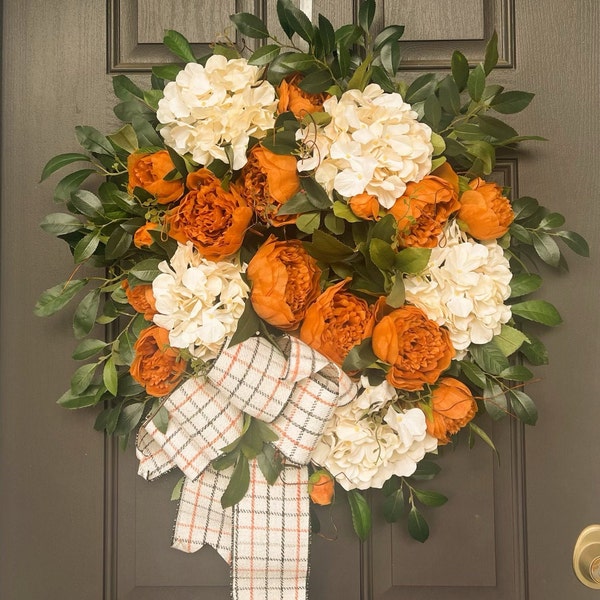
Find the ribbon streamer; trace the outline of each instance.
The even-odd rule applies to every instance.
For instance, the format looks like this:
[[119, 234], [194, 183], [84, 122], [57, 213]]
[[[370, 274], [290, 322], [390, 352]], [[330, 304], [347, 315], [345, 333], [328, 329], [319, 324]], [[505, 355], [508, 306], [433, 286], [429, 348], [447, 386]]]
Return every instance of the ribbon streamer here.
[[[169, 414], [169, 424], [163, 435], [150, 420], [141, 427], [137, 441], [137, 455], [140, 461], [138, 473], [146, 479], [153, 479], [177, 466], [186, 476], [174, 530], [173, 547], [186, 552], [195, 552], [206, 544], [211, 545], [232, 567], [232, 600], [305, 600], [310, 532], [307, 464], [336, 406], [348, 403], [356, 396], [357, 388], [339, 368], [296, 338], [281, 337], [276, 347], [262, 337], [254, 337], [222, 351], [206, 378], [190, 378], [166, 399], [164, 405]], [[274, 486], [267, 483], [255, 460], [250, 461], [250, 485], [245, 497], [233, 507], [222, 508], [220, 500], [229, 482], [234, 467], [218, 472], [209, 465], [223, 449], [242, 434], [244, 412], [265, 422], [280, 436], [273, 444], [286, 459], [285, 467]]]

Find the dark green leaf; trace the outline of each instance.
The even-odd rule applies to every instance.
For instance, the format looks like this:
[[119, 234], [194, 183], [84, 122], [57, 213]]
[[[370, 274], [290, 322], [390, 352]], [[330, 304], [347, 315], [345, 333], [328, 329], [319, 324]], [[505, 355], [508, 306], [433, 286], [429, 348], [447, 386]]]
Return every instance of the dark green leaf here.
[[486, 381], [485, 373], [474, 363], [464, 360], [460, 362], [461, 370], [468, 380], [475, 385], [482, 389], [485, 387]]
[[524, 381], [528, 381], [533, 378], [533, 374], [530, 370], [525, 367], [521, 365], [513, 365], [501, 373], [500, 376], [506, 380], [522, 382]]
[[397, 91], [394, 83], [388, 74], [381, 67], [377, 66], [372, 66], [371, 76], [372, 82], [378, 84], [384, 91], [389, 93], [393, 93]]
[[274, 447], [269, 444], [265, 444], [261, 453], [257, 457], [257, 462], [260, 469], [267, 482], [271, 485], [275, 484], [284, 466], [282, 456]]
[[281, 48], [274, 44], [269, 44], [271, 45], [266, 45], [259, 48], [252, 54], [248, 62], [248, 63], [252, 65], [261, 66], [269, 63], [273, 60], [280, 54]]
[[169, 81], [175, 81], [178, 74], [182, 69], [182, 65], [172, 64], [165, 65], [152, 66], [152, 73], [156, 76], [162, 79]]
[[277, 0], [277, 4], [276, 7], [278, 19], [287, 37], [291, 39], [294, 34], [294, 30], [290, 25], [288, 19], [288, 12], [287, 8], [290, 4], [289, 0]]
[[234, 449], [234, 450], [219, 456], [211, 462], [212, 468], [218, 471], [221, 471], [229, 468], [235, 465], [239, 457], [240, 453], [239, 449]]
[[93, 169], [83, 169], [74, 172], [66, 176], [58, 182], [54, 192], [54, 200], [57, 202], [66, 202], [71, 199], [71, 194], [92, 174], [97, 172]]
[[229, 343], [229, 347], [232, 347], [259, 333], [261, 329], [261, 322], [258, 316], [253, 309], [250, 299], [247, 299], [244, 310], [238, 322], [237, 328]]
[[418, 490], [413, 488], [413, 493], [421, 503], [427, 506], [435, 507], [440, 506], [446, 503], [448, 499], [447, 497], [437, 492], [426, 490]]
[[477, 118], [481, 131], [485, 134], [493, 137], [499, 140], [509, 139], [518, 135], [514, 129], [502, 121], [498, 119], [484, 115], [479, 115]]
[[529, 104], [535, 95], [529, 92], [515, 91], [509, 91], [498, 94], [491, 104], [491, 108], [502, 114], [510, 114], [517, 113], [525, 109]]
[[513, 298], [520, 297], [531, 293], [539, 289], [542, 283], [542, 279], [539, 275], [531, 273], [522, 273], [513, 276], [510, 283], [511, 293], [510, 297]]
[[361, 37], [362, 33], [361, 28], [356, 25], [352, 24], [348, 24], [342, 26], [335, 31], [335, 37], [336, 43], [339, 47], [347, 49], [351, 46]]
[[130, 374], [126, 374], [119, 378], [118, 393], [117, 395], [120, 397], [129, 397], [136, 396], [142, 393], [144, 390], [141, 385], [132, 378]]
[[343, 219], [336, 217], [332, 212], [327, 212], [324, 219], [324, 224], [327, 229], [333, 234], [338, 236], [343, 234], [345, 230], [345, 223]]
[[476, 102], [480, 102], [485, 86], [485, 81], [486, 75], [483, 66], [480, 64], [472, 70], [468, 78], [467, 87], [470, 97]]
[[299, 53], [288, 53], [283, 60], [283, 64], [293, 71], [305, 72], [317, 65], [315, 57], [311, 54]]
[[218, 43], [213, 46], [213, 54], [223, 56], [228, 60], [237, 59], [241, 57], [239, 51], [234, 47], [229, 45], [219, 44]]
[[356, 533], [362, 541], [366, 540], [371, 530], [371, 512], [366, 500], [358, 490], [349, 490], [347, 494], [351, 510], [353, 526]]
[[533, 242], [533, 237], [530, 231], [525, 228], [517, 223], [513, 222], [510, 227], [510, 233], [512, 237], [521, 242], [527, 244], [531, 245]]
[[545, 365], [549, 363], [548, 351], [542, 342], [536, 337], [529, 334], [528, 337], [528, 341], [524, 342], [520, 350], [530, 363], [536, 366]]
[[124, 75], [116, 75], [112, 80], [114, 93], [119, 99], [125, 101], [135, 99], [143, 99], [143, 92], [131, 79]]
[[335, 48], [335, 32], [332, 24], [327, 18], [320, 14], [318, 16], [319, 31], [321, 36], [322, 52], [323, 56], [327, 56], [331, 54]]
[[73, 253], [75, 262], [80, 263], [85, 261], [93, 255], [99, 244], [100, 238], [100, 230], [94, 230], [83, 237], [76, 245]]
[[99, 386], [90, 386], [81, 394], [73, 394], [70, 389], [58, 399], [57, 403], [64, 408], [73, 409], [83, 408], [87, 407], [94, 406], [100, 401], [102, 395], [99, 391]]
[[413, 506], [410, 511], [408, 517], [408, 531], [412, 538], [422, 543], [426, 541], [429, 536], [429, 527], [423, 515]]
[[506, 395], [500, 386], [492, 381], [488, 380], [483, 392], [483, 401], [486, 412], [490, 415], [493, 420], [498, 420], [504, 418], [508, 412], [508, 407]]
[[407, 248], [400, 251], [395, 258], [395, 268], [403, 273], [412, 274], [417, 274], [423, 271], [427, 266], [431, 253], [431, 249], [425, 248]]
[[342, 261], [350, 257], [354, 254], [354, 250], [330, 234], [318, 230], [313, 233], [312, 243], [306, 243], [304, 244], [309, 253], [318, 260], [322, 260], [325, 262], [333, 262]]
[[134, 351], [134, 341], [131, 336], [129, 331], [126, 330], [121, 333], [119, 337], [118, 344], [118, 353], [119, 357], [123, 364], [130, 365], [133, 360], [135, 352]]
[[469, 347], [469, 351], [476, 363], [486, 372], [497, 375], [510, 366], [507, 358], [498, 347], [496, 343], [493, 340], [487, 344], [481, 345], [473, 344]]
[[461, 102], [460, 97], [459, 90], [455, 81], [452, 77], [448, 76], [441, 81], [438, 88], [439, 100], [442, 107], [446, 112], [453, 114], [459, 114]]
[[59, 311], [88, 283], [88, 279], [75, 279], [65, 282], [63, 282], [44, 291], [40, 296], [34, 308], [34, 314], [37, 316], [49, 316]]
[[559, 231], [554, 234], [561, 238], [569, 248], [580, 256], [589, 257], [590, 253], [588, 243], [582, 236], [575, 232], [571, 231]]
[[256, 16], [250, 13], [246, 13], [241, 12], [229, 16], [231, 20], [242, 34], [254, 39], [263, 39], [269, 37], [269, 33], [264, 23]]
[[58, 170], [72, 163], [81, 161], [90, 162], [89, 156], [79, 153], [64, 153], [66, 154], [61, 154], [54, 157], [47, 162], [43, 169], [40, 181], [44, 180], [49, 176]]
[[417, 469], [411, 476], [412, 479], [424, 481], [433, 479], [441, 470], [440, 466], [436, 463], [432, 461], [428, 460], [421, 460], [417, 465]]
[[307, 212], [314, 211], [315, 207], [313, 203], [308, 198], [307, 194], [301, 192], [296, 194], [282, 205], [277, 212], [277, 215], [301, 214]]
[[288, 0], [284, 0], [284, 6], [285, 4], [287, 22], [294, 32], [298, 34], [301, 38], [310, 43], [314, 42], [315, 35], [314, 28], [309, 18], [291, 2]]
[[469, 66], [466, 57], [460, 51], [456, 50], [452, 54], [451, 65], [452, 75], [460, 92], [462, 92], [466, 87], [469, 75]]
[[71, 356], [75, 360], [84, 360], [100, 353], [108, 344], [102, 340], [96, 339], [86, 339], [79, 343], [79, 344]]
[[116, 427], [114, 431], [114, 435], [126, 435], [133, 431], [139, 423], [143, 415], [144, 407], [144, 403], [134, 403], [123, 407], [119, 415]]
[[395, 240], [397, 231], [397, 222], [394, 216], [389, 213], [382, 218], [370, 229], [370, 238], [377, 238], [389, 243], [393, 242]]
[[117, 396], [118, 382], [118, 376], [114, 360], [115, 359], [111, 356], [105, 363], [103, 371], [103, 382], [106, 388], [113, 396]]
[[115, 155], [115, 151], [107, 138], [97, 130], [95, 128], [88, 126], [77, 126], [75, 129], [77, 138], [81, 146], [93, 153], [104, 155], [113, 156]]
[[491, 37], [486, 46], [485, 52], [485, 56], [483, 65], [486, 76], [494, 69], [498, 62], [499, 55], [498, 54], [498, 38], [497, 33], [495, 30]]
[[515, 304], [511, 306], [512, 313], [525, 319], [549, 326], [556, 326], [563, 322], [559, 313], [555, 307], [547, 301], [539, 300], [531, 300]]
[[185, 62], [188, 63], [193, 63], [197, 62], [190, 44], [186, 38], [180, 33], [174, 30], [166, 30], [163, 40], [164, 45], [174, 54]]
[[538, 228], [547, 229], [551, 229], [561, 227], [565, 222], [565, 217], [559, 213], [554, 212], [546, 215], [541, 221]]
[[377, 361], [377, 357], [373, 352], [371, 342], [371, 338], [367, 338], [358, 345], [353, 347], [348, 354], [343, 362], [342, 369], [347, 372], [351, 372], [365, 369]]
[[301, 180], [301, 184], [306, 193], [308, 198], [315, 208], [321, 210], [330, 208], [332, 206], [332, 202], [324, 188], [311, 177], [303, 177]]
[[373, 43], [373, 47], [374, 51], [380, 50], [386, 43], [393, 42], [397, 42], [402, 36], [406, 27], [398, 25], [391, 25], [384, 28], [376, 37]]
[[82, 227], [82, 223], [74, 215], [63, 213], [52, 213], [45, 217], [40, 224], [40, 227], [46, 232], [56, 236], [62, 235], [77, 231]]
[[84, 296], [77, 308], [74, 314], [73, 321], [73, 326], [75, 337], [80, 339], [88, 335], [91, 331], [94, 325], [98, 313], [100, 298], [100, 289], [95, 289]]
[[535, 425], [538, 417], [538, 411], [532, 399], [525, 393], [519, 390], [510, 390], [509, 395], [512, 408], [519, 419], [526, 424], [531, 425]]
[[107, 136], [112, 143], [114, 145], [124, 150], [130, 154], [136, 152], [139, 147], [137, 136], [134, 129], [131, 124], [127, 123], [118, 131], [114, 134]]
[[169, 420], [169, 412], [164, 406], [160, 406], [153, 416], [152, 421], [156, 427], [162, 434], [166, 434], [168, 426]]
[[152, 282], [160, 273], [158, 266], [160, 259], [151, 258], [141, 261], [131, 268], [130, 273], [131, 275], [144, 282]]
[[469, 424], [469, 428], [471, 432], [472, 432], [483, 440], [496, 454], [498, 456], [497, 450], [493, 442], [486, 432], [483, 430], [472, 421]]
[[365, 0], [360, 4], [359, 11], [359, 24], [365, 33], [368, 33], [373, 21], [375, 13], [375, 0]]
[[133, 235], [125, 230], [119, 225], [111, 234], [106, 244], [105, 257], [109, 260], [116, 259], [124, 255], [130, 247], [133, 239]]
[[221, 499], [222, 508], [227, 508], [235, 505], [244, 497], [249, 486], [250, 480], [250, 474], [248, 461], [243, 454], [239, 454], [238, 460], [228, 485]]
[[383, 505], [383, 514], [386, 521], [391, 523], [396, 522], [406, 513], [407, 507], [403, 489], [402, 488], [394, 491], [385, 498]]
[[528, 218], [532, 216], [539, 209], [539, 205], [538, 201], [534, 198], [524, 196], [517, 199], [512, 202], [513, 210], [515, 214], [515, 219], [519, 220], [523, 220]]
[[437, 130], [440, 122], [442, 113], [440, 104], [436, 96], [432, 94], [425, 100], [424, 107], [424, 120], [435, 130]]
[[437, 85], [436, 77], [434, 73], [428, 73], [417, 77], [409, 87], [405, 95], [405, 101], [411, 104], [416, 103], [420, 101], [424, 101], [434, 92]]
[[80, 190], [73, 193], [72, 192], [70, 204], [76, 211], [83, 215], [88, 217], [93, 220], [104, 217], [104, 211], [102, 203], [98, 197], [90, 191], [84, 190]]
[[396, 255], [395, 251], [391, 248], [390, 244], [377, 238], [371, 240], [369, 247], [369, 255], [373, 263], [382, 271], [391, 271], [394, 267]]
[[560, 250], [556, 242], [549, 234], [539, 231], [535, 231], [533, 234], [533, 246], [536, 252], [541, 259], [548, 264], [554, 267], [558, 267], [560, 262], [561, 256]]
[[90, 386], [94, 376], [95, 371], [98, 365], [97, 363], [92, 363], [83, 365], [76, 370], [71, 379], [70, 388], [71, 394], [74, 396], [81, 396], [88, 388]]
[[299, 84], [299, 87], [303, 90], [310, 93], [320, 93], [326, 91], [334, 82], [328, 69], [323, 68], [315, 71], [305, 76]]

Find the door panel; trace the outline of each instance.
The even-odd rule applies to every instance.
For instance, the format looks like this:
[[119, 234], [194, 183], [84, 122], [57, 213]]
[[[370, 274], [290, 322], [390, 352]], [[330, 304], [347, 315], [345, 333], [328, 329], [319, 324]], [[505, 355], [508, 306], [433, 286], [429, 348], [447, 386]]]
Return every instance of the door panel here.
[[[91, 429], [95, 414], [61, 410], [53, 401], [66, 389], [74, 363], [68, 358], [74, 346], [67, 313], [43, 320], [34, 317], [31, 310], [40, 291], [68, 277], [73, 267], [65, 245], [42, 233], [37, 225], [45, 214], [61, 209], [52, 203], [52, 183], [37, 184], [44, 162], [53, 154], [77, 150], [72, 128], [87, 123], [107, 132], [119, 126], [112, 113], [111, 74], [125, 71], [144, 87], [152, 64], [173, 60], [160, 43], [163, 29], [178, 28], [192, 40], [197, 54], [229, 26], [228, 14], [240, 10], [252, 12], [275, 24], [274, 0], [176, 0], [166, 3], [155, 0], [59, 0], [3, 0], [2, 160], [0, 314], [0, 597], [7, 600], [155, 600], [228, 599], [229, 568], [210, 547], [190, 556], [169, 548], [177, 505], [168, 498], [179, 475], [171, 473], [150, 484], [137, 476], [133, 448], [124, 453]], [[315, 536], [311, 549], [310, 599], [391, 600], [526, 600], [584, 600], [593, 594], [576, 581], [571, 568], [571, 549], [581, 528], [600, 519], [598, 504], [600, 483], [592, 473], [600, 445], [594, 426], [600, 419], [595, 361], [600, 354], [598, 309], [598, 253], [589, 260], [573, 259], [569, 279], [546, 272], [546, 297], [557, 304], [568, 326], [546, 334], [553, 367], [537, 370], [541, 381], [531, 385], [542, 414], [538, 425], [525, 431], [509, 421], [494, 425], [494, 438], [502, 454], [500, 465], [481, 442], [469, 453], [464, 443], [452, 451], [445, 450], [435, 488], [451, 497], [447, 505], [428, 514], [432, 535], [424, 546], [408, 538], [402, 526], [376, 521], [374, 538], [362, 546], [354, 538], [347, 509], [338, 506], [324, 528], [335, 541]], [[376, 26], [405, 22], [404, 64], [410, 78], [425, 70], [447, 68], [452, 49], [459, 48], [474, 62], [482, 58], [486, 38], [498, 30], [501, 68], [493, 76], [498, 83], [538, 93], [538, 99], [514, 122], [519, 131], [547, 136], [551, 143], [531, 145], [535, 152], [501, 160], [495, 178], [566, 214], [568, 226], [586, 235], [593, 249], [599, 246], [598, 169], [592, 159], [600, 132], [598, 89], [600, 6], [595, 0], [581, 0], [573, 5], [555, 0], [514, 2], [510, 0], [379, 0]], [[350, 21], [357, 8], [351, 1], [314, 0], [313, 12], [326, 14], [336, 26]]]

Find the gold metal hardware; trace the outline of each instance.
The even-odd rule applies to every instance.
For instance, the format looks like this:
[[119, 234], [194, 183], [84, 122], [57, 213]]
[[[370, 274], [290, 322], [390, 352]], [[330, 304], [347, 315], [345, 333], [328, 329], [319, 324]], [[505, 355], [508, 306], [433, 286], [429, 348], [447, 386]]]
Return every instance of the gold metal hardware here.
[[588, 587], [594, 589], [600, 589], [600, 525], [596, 524], [587, 527], [582, 531], [575, 545], [573, 556], [573, 567], [576, 575], [581, 582]]

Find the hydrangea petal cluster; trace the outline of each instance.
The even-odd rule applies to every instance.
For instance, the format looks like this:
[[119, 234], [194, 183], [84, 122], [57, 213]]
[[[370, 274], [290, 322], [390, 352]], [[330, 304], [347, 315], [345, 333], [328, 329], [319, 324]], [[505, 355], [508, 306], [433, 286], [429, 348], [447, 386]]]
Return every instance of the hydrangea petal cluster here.
[[207, 260], [195, 251], [192, 245], [190, 241], [185, 245], [179, 244], [170, 262], [164, 261], [159, 264], [160, 275], [155, 278], [152, 284], [153, 293], [156, 300], [156, 313], [153, 318], [154, 323], [169, 331], [169, 342], [172, 347], [186, 349], [195, 357], [204, 360], [215, 358], [225, 340], [235, 332], [238, 321], [244, 311], [245, 301], [249, 294], [249, 288], [240, 275], [246, 269], [233, 260], [215, 262]]
[[416, 470], [417, 464], [427, 453], [437, 450], [437, 440], [426, 433], [426, 420], [423, 411], [418, 408], [399, 410], [390, 403], [396, 398], [396, 391], [387, 381], [377, 386], [370, 386], [364, 376], [361, 381], [365, 389], [354, 401], [336, 409], [312, 457], [313, 462], [327, 468], [345, 490], [356, 489], [380, 488], [392, 475], [409, 476]]
[[398, 93], [386, 93], [376, 84], [370, 84], [362, 91], [354, 89], [346, 91], [339, 100], [334, 96], [324, 102], [323, 109], [331, 116], [331, 120], [325, 127], [316, 127], [313, 123], [298, 132], [298, 138], [302, 140], [307, 154], [298, 164], [298, 171], [306, 171], [316, 169], [315, 178], [330, 194], [334, 189], [344, 197], [351, 197], [364, 192], [375, 196], [383, 207], [390, 208], [405, 191], [407, 182], [417, 182], [430, 172], [433, 149], [431, 142], [431, 129], [425, 124], [418, 122], [417, 115]]
[[277, 105], [274, 88], [270, 83], [260, 80], [261, 70], [241, 58], [229, 60], [219, 55], [213, 55], [207, 61], [205, 67], [196, 63], [189, 63], [177, 76], [176, 80], [167, 84], [164, 90], [164, 96], [158, 103], [157, 119], [165, 126], [159, 130], [166, 144], [182, 155], [190, 152], [194, 161], [205, 166], [216, 159], [230, 163], [223, 146], [231, 145], [233, 152], [233, 170], [239, 170], [246, 162], [246, 153], [250, 136], [261, 139], [274, 124], [274, 116]]
[[427, 269], [418, 276], [410, 276], [405, 279], [406, 300], [422, 309], [429, 318], [448, 329], [452, 343], [457, 352], [457, 358], [462, 358], [470, 344], [484, 344], [500, 333], [501, 325], [511, 319], [511, 308], [503, 303], [510, 295], [511, 270], [502, 249], [496, 242], [478, 243], [470, 239], [454, 224], [447, 228], [444, 234], [444, 243], [433, 249]]

